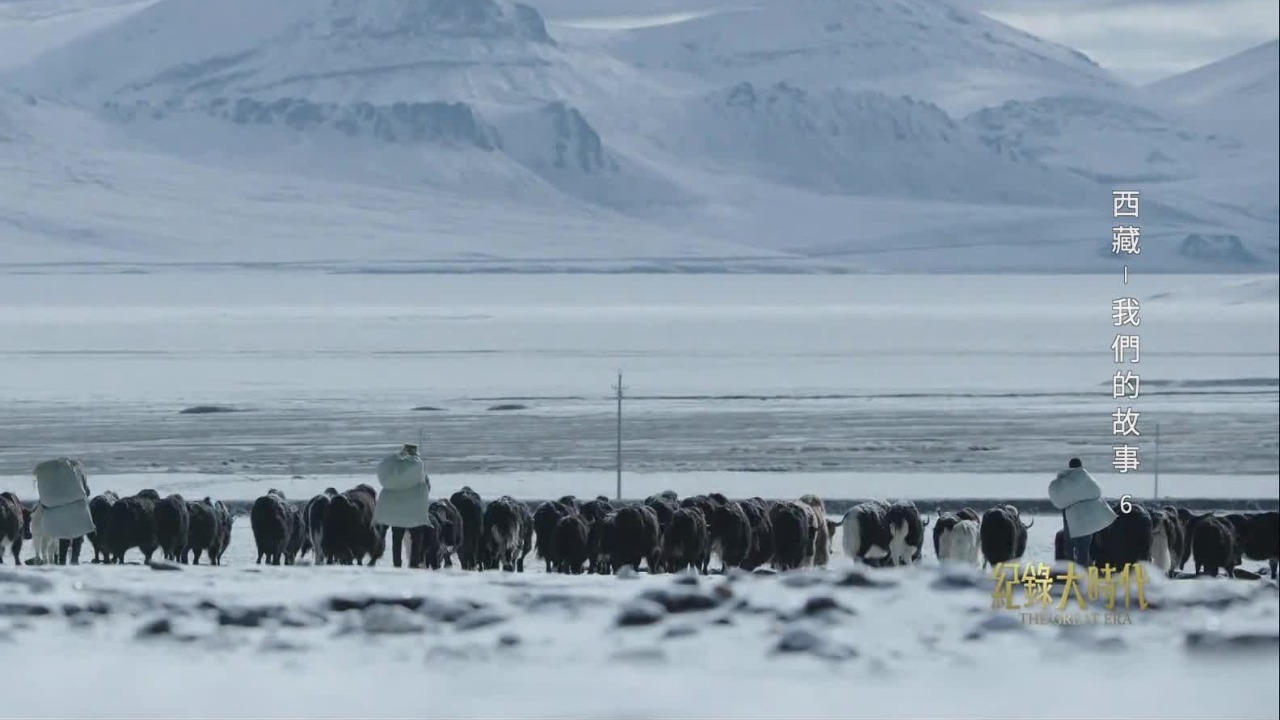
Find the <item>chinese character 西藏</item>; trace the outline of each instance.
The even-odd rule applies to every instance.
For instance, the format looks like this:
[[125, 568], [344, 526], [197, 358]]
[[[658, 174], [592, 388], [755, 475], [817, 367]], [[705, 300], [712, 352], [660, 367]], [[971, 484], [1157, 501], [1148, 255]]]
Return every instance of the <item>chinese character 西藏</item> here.
[[1136, 255], [1141, 253], [1140, 240], [1140, 228], [1136, 226], [1126, 225], [1113, 227], [1112, 244], [1112, 255], [1118, 255], [1122, 254], [1129, 255]]
[[1118, 190], [1113, 192], [1113, 218], [1128, 217], [1136, 218], [1139, 217], [1139, 191], [1133, 190]]

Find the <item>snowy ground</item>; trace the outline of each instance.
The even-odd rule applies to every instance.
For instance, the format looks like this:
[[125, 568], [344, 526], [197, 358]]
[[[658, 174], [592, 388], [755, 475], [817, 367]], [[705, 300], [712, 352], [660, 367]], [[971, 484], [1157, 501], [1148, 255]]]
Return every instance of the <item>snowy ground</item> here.
[[[1026, 717], [1028, 702], [1043, 702], [1042, 717], [1274, 717], [1278, 605], [1274, 583], [1242, 580], [1165, 581], [1156, 577], [1145, 587], [1146, 611], [1131, 603], [1127, 625], [1028, 624], [1017, 611], [992, 608], [993, 581], [977, 570], [943, 572], [929, 561], [919, 568], [858, 572], [841, 557], [825, 572], [699, 578], [571, 576], [301, 566], [273, 568], [245, 565], [241, 536], [227, 565], [160, 572], [141, 566], [0, 569], [0, 644], [6, 657], [6, 681], [24, 691], [12, 695], [1, 714], [16, 717], [116, 716], [149, 717], [417, 716], [470, 717]], [[1064, 698], [1042, 692], [1065, 680], [1089, 690]], [[1170, 686], [1193, 676], [1212, 692], [1170, 692]], [[1050, 612], [1081, 619], [1106, 612], [1098, 606]], [[1044, 533], [1037, 534], [1034, 554], [1043, 553]]]
[[[1109, 446], [1110, 300], [1126, 290], [1117, 277], [695, 277], [503, 277], [242, 275], [6, 276], [0, 284], [0, 487], [30, 498], [34, 463], [64, 453], [85, 459], [93, 488], [249, 499], [277, 486], [295, 498], [369, 479], [375, 459], [423, 431], [436, 495], [469, 483], [487, 497], [613, 494], [613, 427], [607, 387], [619, 367], [627, 373], [625, 495], [721, 490], [734, 495], [1041, 498], [1049, 473], [1073, 453], [1104, 469]], [[940, 579], [930, 550], [923, 567], [874, 575], [871, 587], [842, 585], [851, 566], [839, 555], [828, 573], [700, 579], [695, 589], [668, 577], [565, 577], [544, 574], [535, 558], [521, 575], [253, 565], [252, 531], [241, 518], [223, 566], [160, 571], [138, 566], [0, 567], [0, 651], [11, 696], [0, 716], [263, 717], [299, 716], [598, 717], [1023, 717], [1032, 701], [1039, 717], [1274, 717], [1278, 622], [1276, 586], [1266, 581], [1152, 582], [1146, 594], [1158, 606], [1130, 614], [1132, 625], [1024, 625], [1014, 612], [991, 609], [989, 578]], [[1163, 423], [1161, 497], [1274, 498], [1277, 485], [1277, 286], [1275, 278], [1137, 277], [1128, 292], [1143, 299], [1144, 396], [1134, 404]], [[1057, 517], [1039, 517], [1030, 531], [1027, 561], [1049, 561]], [[1148, 495], [1151, 477], [1101, 473], [1108, 494]], [[230, 405], [248, 412], [183, 416], [178, 410], [200, 404]], [[1067, 698], [1046, 691], [1065, 679], [1090, 690]], [[1171, 690], [1194, 676], [1213, 692]], [[489, 411], [502, 402], [527, 405], [527, 410]], [[621, 614], [649, 625], [618, 627]]]
[[[618, 369], [625, 371], [625, 463], [632, 471], [1042, 472], [1078, 452], [1091, 467], [1106, 467], [1111, 447], [1112, 298], [1130, 294], [1142, 301], [1142, 396], [1133, 402], [1154, 461], [1154, 424], [1160, 423], [1163, 473], [1277, 474], [1280, 298], [1276, 277], [1148, 276], [1067, 276], [854, 276], [812, 277], [311, 275], [244, 272], [160, 275], [6, 275], [0, 285], [0, 438], [0, 474], [26, 474], [39, 461], [60, 453], [83, 457], [91, 474], [152, 471], [285, 475], [362, 474], [391, 447], [424, 437], [433, 474], [607, 471], [613, 469], [615, 430], [610, 386]], [[182, 416], [180, 409], [203, 404], [226, 405], [249, 412]], [[524, 410], [492, 411], [502, 404], [524, 405]]]

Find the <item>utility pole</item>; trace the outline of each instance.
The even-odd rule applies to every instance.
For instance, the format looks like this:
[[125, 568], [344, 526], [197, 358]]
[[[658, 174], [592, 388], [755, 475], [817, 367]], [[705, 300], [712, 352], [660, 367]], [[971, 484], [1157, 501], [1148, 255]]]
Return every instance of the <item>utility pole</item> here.
[[622, 404], [625, 388], [623, 384], [623, 373], [619, 370], [617, 374], [617, 382], [613, 387], [616, 393], [616, 437], [615, 454], [616, 476], [616, 499], [620, 501], [622, 497], [622, 469], [623, 465], [622, 446]]
[[1153, 494], [1155, 499], [1159, 498], [1160, 440], [1160, 425], [1158, 422], [1155, 427], [1155, 452], [1154, 475], [1154, 487]]

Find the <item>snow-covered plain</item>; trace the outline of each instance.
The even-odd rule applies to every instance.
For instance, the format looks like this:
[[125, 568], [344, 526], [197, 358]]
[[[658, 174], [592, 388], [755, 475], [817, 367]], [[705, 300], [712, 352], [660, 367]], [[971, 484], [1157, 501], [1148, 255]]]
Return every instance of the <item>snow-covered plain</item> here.
[[[1275, 277], [1156, 276], [1135, 269], [1126, 288], [1121, 275], [1056, 277], [790, 276], [494, 276], [209, 274], [6, 276], [0, 286], [0, 397], [0, 474], [25, 475], [40, 460], [62, 453], [84, 458], [92, 474], [157, 471], [283, 475], [364, 474], [389, 447], [424, 436], [434, 473], [610, 471], [614, 463], [613, 382], [624, 371], [625, 463], [631, 471], [1044, 472], [1080, 451], [1096, 469], [1109, 463], [1114, 296], [1140, 298], [1143, 395], [1134, 403], [1149, 444], [1159, 421], [1163, 472], [1214, 475], [1277, 474], [1277, 359], [1280, 355], [1280, 291]], [[227, 406], [245, 413], [179, 414], [196, 405]]]
[[[187, 566], [166, 573], [138, 566], [0, 567], [0, 639], [5, 647], [7, 680], [20, 688], [2, 710], [6, 717], [116, 716], [145, 717], [674, 717], [1025, 717], [1029, 703], [1041, 703], [1043, 717], [1273, 717], [1280, 601], [1272, 581], [1149, 579], [1140, 601], [1133, 583], [1126, 624], [1104, 624], [1104, 600], [1058, 611], [1061, 583], [1045, 615], [1096, 619], [1097, 624], [1027, 623], [1019, 610], [993, 609], [994, 582], [989, 572], [941, 568], [929, 559], [917, 568], [859, 571], [840, 555], [827, 571], [802, 571], [776, 576], [561, 576], [542, 573], [533, 557], [525, 574], [435, 572], [374, 568], [254, 566], [245, 556], [250, 537], [242, 526], [223, 567]], [[1043, 560], [1052, 519], [1038, 518], [1026, 562]], [[1169, 692], [1167, 684], [1193, 677], [1213, 692]], [[1059, 700], [1061, 685], [1088, 689]], [[1115, 609], [1125, 613], [1122, 588]]]
[[[1144, 262], [1149, 271], [1208, 272], [1275, 271], [1280, 219], [1276, 211], [1276, 56], [1266, 49], [1187, 74], [1149, 92], [1133, 88], [1077, 51], [1036, 38], [963, 7], [936, 1], [722, 0], [692, 9], [652, 0], [613, 9], [552, 0], [520, 6], [491, 0], [281, 0], [268, 6], [246, 0], [11, 0], [0, 9], [0, 265], [34, 269], [68, 263], [99, 269], [264, 262], [276, 268], [420, 268], [438, 272], [491, 271], [841, 272], [850, 270], [1079, 272], [1106, 269], [1109, 192], [1121, 185], [1143, 191]], [[1219, 76], [1249, 79], [1203, 101]]]

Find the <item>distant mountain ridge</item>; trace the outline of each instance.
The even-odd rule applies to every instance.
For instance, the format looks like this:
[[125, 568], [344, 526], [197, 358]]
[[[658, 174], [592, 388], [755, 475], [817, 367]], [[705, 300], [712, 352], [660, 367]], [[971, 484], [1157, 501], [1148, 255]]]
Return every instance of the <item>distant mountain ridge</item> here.
[[[138, 227], [155, 207], [189, 213], [199, 197], [227, 207], [223, 216], [273, 240], [249, 254], [287, 263], [348, 262], [360, 256], [357, 236], [380, 233], [399, 261], [465, 263], [644, 261], [670, 267], [694, 259], [709, 269], [878, 269], [940, 271], [960, 269], [1080, 271], [1110, 267], [1099, 231], [1114, 184], [1141, 184], [1152, 197], [1150, 268], [1154, 271], [1277, 269], [1280, 213], [1264, 196], [1275, 136], [1215, 127], [1201, 101], [1153, 103], [1077, 51], [1032, 37], [976, 13], [933, 0], [762, 0], [615, 31], [549, 24], [532, 4], [477, 0], [159, 0], [42, 54], [0, 78], [20, 91], [0, 94], [0, 225], [22, 242], [0, 247], [0, 264], [73, 256], [123, 262], [236, 259], [234, 246], [206, 252], [207, 222]], [[1249, 76], [1247, 83], [1219, 91], [1243, 97], [1276, 70], [1276, 52], [1262, 49], [1162, 87], [1223, 86], [1203, 78]], [[246, 200], [239, 188], [271, 183], [273, 177], [298, 189]], [[74, 221], [66, 217], [68, 197], [84, 208], [112, 208]], [[1204, 252], [1215, 236], [1239, 251]], [[874, 216], [887, 202], [901, 208], [891, 221]], [[1233, 182], [1252, 189], [1246, 196], [1225, 197]], [[340, 208], [348, 215], [342, 223], [318, 220]]]

